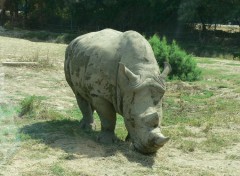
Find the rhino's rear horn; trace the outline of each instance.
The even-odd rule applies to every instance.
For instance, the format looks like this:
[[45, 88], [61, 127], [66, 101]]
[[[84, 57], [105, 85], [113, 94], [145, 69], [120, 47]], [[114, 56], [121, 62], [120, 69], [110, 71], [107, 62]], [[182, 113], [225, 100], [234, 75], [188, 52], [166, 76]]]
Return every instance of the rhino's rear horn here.
[[161, 77], [165, 79], [167, 76], [171, 71], [172, 70], [171, 66], [168, 62], [164, 62], [164, 69], [161, 75]]

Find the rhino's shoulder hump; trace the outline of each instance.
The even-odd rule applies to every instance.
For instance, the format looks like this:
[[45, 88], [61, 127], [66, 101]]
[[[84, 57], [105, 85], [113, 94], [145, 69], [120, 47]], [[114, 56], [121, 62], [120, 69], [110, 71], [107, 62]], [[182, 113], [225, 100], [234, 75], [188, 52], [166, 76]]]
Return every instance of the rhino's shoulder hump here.
[[82, 35], [73, 40], [70, 44], [70, 48], [72, 48], [73, 50], [88, 52], [86, 53], [91, 53], [101, 51], [111, 51], [119, 41], [119, 36], [121, 36], [122, 32], [111, 29], [105, 29], [97, 32], [93, 32]]
[[121, 52], [121, 62], [125, 64], [130, 70], [136, 74], [145, 75], [152, 74], [153, 71], [156, 75], [157, 74], [159, 73], [159, 69], [152, 48], [147, 40], [142, 35], [135, 31], [127, 31], [123, 33], [121, 42], [119, 52]]
[[153, 59], [153, 52], [151, 47], [148, 41], [142, 35], [135, 31], [127, 31], [123, 33], [121, 41], [121, 47], [122, 51], [120, 52], [127, 54], [133, 58], [131, 59], [139, 59], [143, 57], [147, 57], [145, 58], [152, 57]]
[[100, 31], [99, 32], [99, 33], [103, 33], [112, 34], [118, 35], [122, 34], [122, 32], [109, 28], [105, 28], [107, 29], [104, 29]]
[[97, 32], [91, 32], [80, 36], [73, 40], [72, 43], [79, 42], [89, 44], [93, 44], [99, 41], [101, 41], [105, 39], [111, 39], [113, 37], [118, 36], [122, 34], [122, 32], [118, 31], [108, 28]]
[[[127, 47], [127, 48], [132, 47], [136, 50], [137, 50], [138, 53], [145, 52], [145, 49], [150, 50], [151, 50], [151, 47], [148, 41], [139, 33], [135, 31], [127, 31], [123, 33], [122, 37], [122, 41], [123, 45]], [[144, 50], [141, 49], [144, 48]]]
[[131, 30], [124, 32], [124, 36], [131, 38], [131, 37], [136, 38], [144, 38], [141, 34], [135, 31]]

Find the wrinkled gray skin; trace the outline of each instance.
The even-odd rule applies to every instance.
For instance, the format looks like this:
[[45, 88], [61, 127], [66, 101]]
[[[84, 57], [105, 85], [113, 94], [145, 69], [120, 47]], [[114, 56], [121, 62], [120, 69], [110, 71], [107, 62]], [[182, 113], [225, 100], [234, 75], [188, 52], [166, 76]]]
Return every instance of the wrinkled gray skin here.
[[153, 52], [151, 47], [144, 37], [134, 31], [121, 32], [110, 29], [106, 29], [101, 31], [89, 33], [81, 36], [72, 41], [69, 45], [66, 50], [65, 62], [64, 67], [66, 79], [75, 94], [79, 107], [83, 115], [83, 118], [80, 123], [81, 128], [94, 128], [93, 111], [96, 110], [101, 120], [101, 132], [97, 139], [104, 143], [113, 143], [116, 139], [114, 132], [116, 121], [116, 112], [124, 117], [125, 125], [128, 131], [128, 136], [137, 150], [142, 153], [151, 153], [155, 152], [169, 140], [162, 135], [160, 128], [160, 121], [162, 118], [162, 100], [165, 90], [165, 85], [164, 80], [170, 71], [170, 66], [166, 63], [163, 73], [161, 74]]

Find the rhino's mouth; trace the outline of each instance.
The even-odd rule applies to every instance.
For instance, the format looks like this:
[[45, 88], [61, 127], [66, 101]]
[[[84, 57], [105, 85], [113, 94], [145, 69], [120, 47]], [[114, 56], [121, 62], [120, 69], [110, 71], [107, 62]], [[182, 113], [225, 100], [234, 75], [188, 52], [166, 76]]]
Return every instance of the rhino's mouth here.
[[164, 144], [170, 139], [167, 137], [158, 137], [147, 141], [146, 143], [141, 142], [141, 140], [135, 140], [132, 142], [134, 149], [141, 153], [145, 154], [149, 154], [156, 153], [158, 149], [164, 146]]
[[151, 154], [156, 153], [157, 150], [161, 147], [163, 146], [146, 146], [138, 142], [133, 142], [133, 146], [135, 150], [143, 154]]

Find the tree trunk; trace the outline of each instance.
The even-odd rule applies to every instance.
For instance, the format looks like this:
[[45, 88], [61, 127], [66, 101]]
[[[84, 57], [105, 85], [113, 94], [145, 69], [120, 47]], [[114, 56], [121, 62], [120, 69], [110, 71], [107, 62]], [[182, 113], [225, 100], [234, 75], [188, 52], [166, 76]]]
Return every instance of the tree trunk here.
[[6, 4], [6, 0], [2, 0], [1, 2], [0, 0], [0, 6], [1, 10], [0, 15], [0, 25], [3, 25], [5, 23], [6, 13], [6, 8], [5, 10], [6, 6], [5, 8]]

